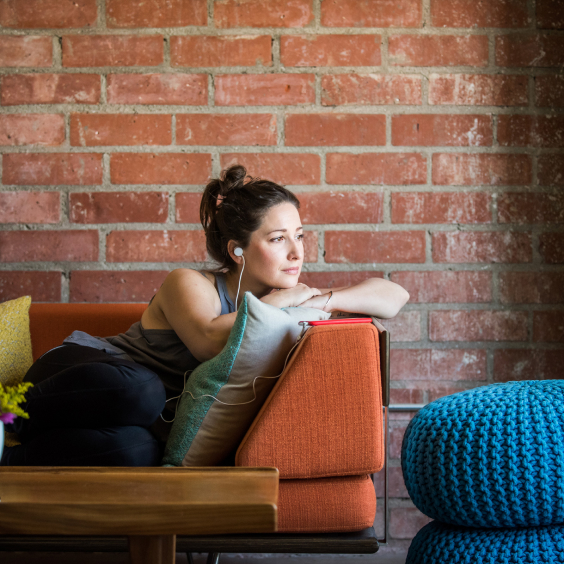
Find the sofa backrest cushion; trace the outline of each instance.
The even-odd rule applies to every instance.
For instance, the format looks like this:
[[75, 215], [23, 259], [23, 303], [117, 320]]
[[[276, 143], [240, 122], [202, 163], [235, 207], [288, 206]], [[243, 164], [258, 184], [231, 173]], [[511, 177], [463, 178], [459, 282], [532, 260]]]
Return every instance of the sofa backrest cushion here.
[[279, 469], [281, 479], [298, 479], [367, 474], [380, 471], [384, 463], [383, 421], [378, 330], [371, 324], [345, 324], [320, 326], [309, 329], [240, 445], [236, 455], [236, 466], [273, 466]]
[[62, 344], [63, 340], [75, 330], [79, 330], [89, 333], [90, 335], [103, 337], [112, 336], [125, 331], [134, 323], [140, 320], [142, 314], [147, 307], [146, 303], [125, 303], [87, 304], [65, 303], [40, 303], [31, 305], [29, 313], [33, 356], [34, 361], [50, 349]]

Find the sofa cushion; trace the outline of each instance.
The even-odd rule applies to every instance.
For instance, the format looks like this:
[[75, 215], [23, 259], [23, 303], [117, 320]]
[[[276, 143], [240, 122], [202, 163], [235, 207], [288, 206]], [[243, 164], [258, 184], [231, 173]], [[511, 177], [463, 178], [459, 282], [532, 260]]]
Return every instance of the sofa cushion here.
[[29, 311], [31, 300], [31, 296], [25, 296], [0, 304], [0, 384], [11, 386], [19, 384], [32, 364], [32, 352], [30, 332]]
[[371, 324], [345, 324], [320, 326], [309, 329], [269, 397], [244, 438], [237, 452], [235, 464], [239, 466], [273, 466], [279, 469], [281, 479], [296, 479], [365, 474], [376, 472], [382, 468], [384, 457], [382, 422], [382, 404], [378, 330]]
[[345, 477], [304, 480], [281, 480], [279, 486], [278, 519], [278, 532], [321, 533], [358, 531], [373, 526], [376, 512], [376, 497], [373, 483], [368, 475]]
[[178, 403], [176, 415], [166, 446], [163, 464], [173, 466], [213, 466], [221, 463], [234, 452], [276, 382], [287, 357], [302, 329], [300, 321], [328, 319], [329, 314], [318, 309], [306, 308], [279, 308], [266, 304], [247, 292], [238, 311], [237, 317], [227, 343], [220, 354], [198, 366], [188, 378], [181, 398]]
[[134, 323], [139, 321], [148, 304], [142, 303], [127, 304], [123, 303], [91, 304], [61, 303], [41, 303], [32, 305], [29, 312], [34, 361], [52, 348], [62, 344], [63, 340], [75, 330], [81, 330], [91, 335], [103, 337], [112, 336], [125, 331]]

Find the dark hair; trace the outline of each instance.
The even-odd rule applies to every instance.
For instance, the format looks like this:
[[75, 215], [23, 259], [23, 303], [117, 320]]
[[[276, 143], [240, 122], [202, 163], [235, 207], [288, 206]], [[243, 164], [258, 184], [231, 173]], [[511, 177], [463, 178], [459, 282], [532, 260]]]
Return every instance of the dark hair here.
[[219, 179], [212, 179], [207, 185], [203, 193], [200, 208], [200, 218], [206, 237], [206, 247], [210, 256], [220, 264], [220, 269], [232, 269], [236, 264], [228, 253], [228, 241], [233, 240], [244, 248], [249, 244], [251, 234], [259, 228], [265, 215], [271, 207], [288, 202], [299, 208], [299, 202], [296, 196], [285, 188], [271, 181], [248, 176], [245, 168], [241, 165], [233, 165], [221, 172]]

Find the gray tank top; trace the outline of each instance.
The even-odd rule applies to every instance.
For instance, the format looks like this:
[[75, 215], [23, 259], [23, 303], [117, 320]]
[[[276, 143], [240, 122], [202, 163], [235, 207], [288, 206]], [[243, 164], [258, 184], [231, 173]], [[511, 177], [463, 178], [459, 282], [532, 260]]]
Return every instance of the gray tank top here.
[[[110, 354], [139, 363], [154, 371], [161, 379], [165, 385], [167, 399], [179, 395], [183, 390], [185, 373], [188, 376], [201, 362], [196, 359], [173, 329], [144, 329], [140, 321], [135, 323], [124, 333], [104, 338], [90, 336], [84, 332], [76, 331], [70, 336], [65, 339], [64, 343], [74, 343], [104, 350]], [[221, 315], [237, 311], [227, 291], [225, 277], [222, 273], [217, 273], [215, 277], [221, 305]], [[167, 402], [167, 409], [174, 411], [176, 401]]]

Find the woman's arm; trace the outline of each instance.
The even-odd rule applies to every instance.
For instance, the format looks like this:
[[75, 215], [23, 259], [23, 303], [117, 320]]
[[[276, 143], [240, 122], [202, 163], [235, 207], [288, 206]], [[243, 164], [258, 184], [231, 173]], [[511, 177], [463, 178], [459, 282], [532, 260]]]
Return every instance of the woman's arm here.
[[312, 307], [324, 310], [328, 312], [335, 312], [339, 311], [364, 314], [384, 319], [395, 317], [409, 299], [409, 294], [404, 288], [390, 281], [379, 278], [371, 278], [354, 286], [331, 289], [321, 289], [322, 295], [313, 297], [299, 305], [303, 307]]

